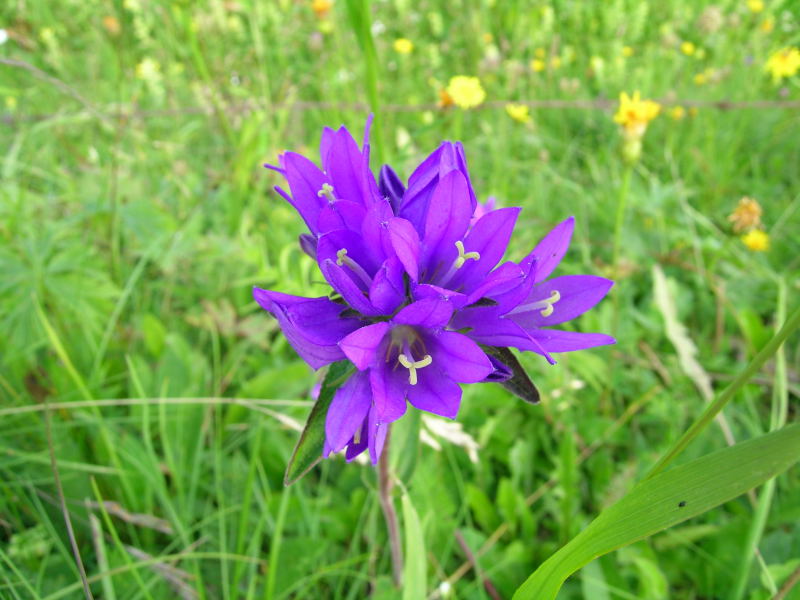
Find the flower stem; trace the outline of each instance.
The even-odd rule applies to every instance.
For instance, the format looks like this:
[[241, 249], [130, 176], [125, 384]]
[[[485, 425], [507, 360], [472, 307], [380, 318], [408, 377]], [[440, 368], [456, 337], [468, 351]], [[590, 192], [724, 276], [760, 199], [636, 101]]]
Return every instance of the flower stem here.
[[384, 447], [378, 463], [379, 501], [386, 522], [391, 554], [394, 585], [399, 588], [402, 583], [403, 559], [398, 520], [397, 514], [394, 507], [391, 493], [394, 481], [394, 477], [390, 470], [389, 453], [390, 447], [391, 426], [388, 426]]
[[613, 254], [612, 265], [616, 276], [618, 271], [622, 232], [624, 223], [627, 204], [627, 200], [630, 184], [631, 175], [633, 169], [631, 165], [626, 165], [617, 200], [616, 214], [613, 245]]

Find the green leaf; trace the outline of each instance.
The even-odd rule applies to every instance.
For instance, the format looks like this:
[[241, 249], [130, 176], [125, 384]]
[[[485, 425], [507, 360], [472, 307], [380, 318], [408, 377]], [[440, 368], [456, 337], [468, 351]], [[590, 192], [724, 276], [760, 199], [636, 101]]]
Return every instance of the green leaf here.
[[537, 405], [540, 401], [540, 395], [535, 385], [529, 377], [517, 358], [508, 348], [502, 347], [496, 347], [481, 345], [482, 349], [488, 354], [492, 356], [510, 368], [513, 374], [510, 379], [498, 383], [512, 393], [526, 402]]
[[352, 364], [348, 361], [339, 361], [330, 366], [323, 382], [318, 399], [312, 409], [290, 459], [284, 477], [284, 485], [288, 486], [297, 481], [311, 470], [322, 458], [325, 436], [325, 421], [328, 409], [336, 391], [349, 376], [352, 370]]
[[539, 567], [517, 591], [513, 597], [517, 600], [533, 599], [542, 600], [554, 599], [567, 577], [595, 558], [647, 537], [726, 502], [778, 475], [800, 459], [800, 424], [794, 424], [769, 434], [718, 451], [656, 475], [640, 483], [621, 500], [604, 511], [585, 529]]
[[405, 530], [405, 562], [403, 570], [403, 600], [415, 600], [427, 597], [426, 590], [426, 556], [422, 528], [416, 511], [407, 492], [402, 495], [402, 507]]

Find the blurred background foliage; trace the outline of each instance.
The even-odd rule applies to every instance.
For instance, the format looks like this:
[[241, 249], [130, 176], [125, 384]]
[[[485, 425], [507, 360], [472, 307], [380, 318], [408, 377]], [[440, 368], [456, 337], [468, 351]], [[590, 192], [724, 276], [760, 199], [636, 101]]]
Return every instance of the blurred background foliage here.
[[[395, 598], [373, 467], [331, 459], [289, 490], [281, 478], [317, 380], [251, 298], [252, 285], [305, 295], [324, 293], [320, 275], [296, 245], [303, 223], [272, 190], [279, 177], [260, 167], [286, 148], [315, 155], [321, 126], [345, 124], [360, 138], [367, 112], [367, 65], [344, 1], [7, 1], [0, 9], [0, 139], [4, 150], [0, 175], [0, 598], [77, 598], [81, 593], [50, 466], [43, 403], [53, 403], [51, 436], [76, 537], [97, 598]], [[774, 53], [800, 44], [800, 15], [795, 0], [637, 1], [374, 1], [369, 8], [377, 63], [381, 150], [403, 176], [444, 138], [464, 141], [477, 195], [525, 208], [508, 256], [519, 259], [555, 223], [575, 214], [576, 235], [560, 272], [614, 275], [613, 296], [579, 321], [581, 330], [613, 332], [619, 345], [561, 357], [555, 368], [534, 356], [522, 357], [545, 398], [541, 406], [524, 405], [497, 386], [468, 387], [456, 426], [423, 417], [421, 440], [411, 418], [394, 433], [394, 459], [424, 533], [428, 593], [441, 598], [508, 598], [529, 572], [631, 486], [702, 409], [709, 389], [719, 391], [763, 345], [776, 327], [779, 289], [791, 306], [798, 296], [800, 201], [800, 78], [771, 76], [765, 67]], [[779, 478], [763, 537], [747, 541], [756, 496], [743, 497], [662, 535], [604, 557], [570, 580], [559, 597], [600, 599], [728, 598], [750, 547], [761, 550], [747, 579], [745, 598], [771, 598], [800, 568], [800, 489], [796, 468]], [[787, 373], [765, 368], [725, 412], [726, 426], [737, 441], [768, 431], [777, 389], [789, 389], [788, 419], [797, 419], [800, 357], [796, 335], [787, 346]], [[626, 168], [613, 109], [620, 92], [637, 90], [663, 104], [643, 141], [642, 156], [632, 172], [619, 261], [612, 265], [614, 215]], [[745, 244], [728, 218], [744, 195], [758, 200], [768, 245]], [[487, 99], [473, 110], [449, 106], [448, 83], [456, 74], [478, 77]], [[716, 426], [688, 450], [691, 458], [727, 444]], [[666, 335], [663, 301], [671, 302], [685, 335], [676, 341]], [[654, 299], [654, 265], [666, 273], [667, 299]]]

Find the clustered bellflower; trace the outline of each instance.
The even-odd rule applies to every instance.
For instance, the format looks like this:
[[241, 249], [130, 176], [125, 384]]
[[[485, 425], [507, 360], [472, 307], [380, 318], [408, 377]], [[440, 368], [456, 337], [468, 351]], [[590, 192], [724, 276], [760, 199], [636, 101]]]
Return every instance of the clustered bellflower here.
[[513, 368], [484, 351], [497, 347], [536, 352], [554, 364], [551, 354], [615, 343], [612, 337], [598, 333], [581, 333], [550, 328], [584, 313], [603, 298], [614, 282], [590, 274], [548, 278], [562, 258], [570, 242], [574, 223], [571, 217], [559, 224], [520, 262], [501, 262], [521, 208], [493, 208], [493, 203], [479, 204], [472, 187], [462, 144], [445, 141], [415, 169], [406, 185], [389, 165], [382, 166], [377, 181], [369, 167], [369, 120], [361, 149], [346, 128], [323, 130], [320, 147], [321, 168], [304, 156], [290, 151], [279, 156], [279, 166], [266, 165], [285, 177], [289, 192], [276, 185], [276, 191], [297, 210], [310, 231], [300, 237], [301, 248], [317, 262], [322, 275], [336, 294], [309, 298], [254, 288], [255, 301], [275, 316], [292, 347], [314, 370], [340, 360], [350, 360], [356, 370], [335, 393], [326, 416], [325, 456], [345, 449], [349, 461], [367, 449], [374, 465], [380, 456], [389, 424], [405, 415], [408, 402], [417, 409], [454, 419], [460, 407], [462, 383], [501, 382], [513, 377]]

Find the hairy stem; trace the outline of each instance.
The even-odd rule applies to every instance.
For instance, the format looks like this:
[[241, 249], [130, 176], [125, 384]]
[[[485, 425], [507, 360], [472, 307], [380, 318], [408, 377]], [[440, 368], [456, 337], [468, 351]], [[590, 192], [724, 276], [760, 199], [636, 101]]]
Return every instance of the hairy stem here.
[[403, 559], [398, 519], [391, 494], [394, 481], [394, 477], [390, 470], [390, 445], [391, 427], [389, 426], [382, 454], [378, 462], [379, 500], [381, 508], [385, 518], [390, 545], [394, 585], [399, 588], [402, 583]]

